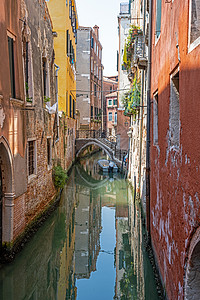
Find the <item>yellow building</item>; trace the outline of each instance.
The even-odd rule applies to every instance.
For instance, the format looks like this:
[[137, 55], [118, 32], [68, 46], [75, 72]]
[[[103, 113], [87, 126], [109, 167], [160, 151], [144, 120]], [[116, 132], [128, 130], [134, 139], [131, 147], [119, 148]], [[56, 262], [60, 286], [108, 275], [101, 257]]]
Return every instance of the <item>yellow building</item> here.
[[64, 168], [68, 170], [75, 158], [75, 151], [76, 119], [75, 121], [76, 109], [76, 50], [77, 36], [78, 20], [75, 0], [47, 0], [48, 9], [53, 23], [54, 44], [55, 58], [55, 64], [60, 68], [58, 74], [58, 110], [64, 114], [59, 113], [60, 119], [60, 140], [64, 147], [63, 156], [61, 152], [61, 163]]
[[50, 14], [52, 19], [53, 25], [54, 36], [56, 36], [54, 40], [55, 58], [55, 62], [60, 68], [59, 72], [58, 81], [58, 95], [59, 111], [63, 111], [71, 118], [75, 118], [76, 89], [76, 45], [78, 22], [76, 4], [74, 0], [49, 0], [47, 3]]

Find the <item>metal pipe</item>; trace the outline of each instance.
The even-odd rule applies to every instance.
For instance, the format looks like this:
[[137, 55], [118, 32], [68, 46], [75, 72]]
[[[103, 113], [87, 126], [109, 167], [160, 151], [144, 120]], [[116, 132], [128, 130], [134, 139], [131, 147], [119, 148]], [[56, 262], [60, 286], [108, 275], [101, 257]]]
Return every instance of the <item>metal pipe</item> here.
[[57, 135], [58, 135], [56, 140], [55, 142], [56, 144], [59, 140], [59, 122], [58, 107], [58, 72], [60, 68], [57, 64], [54, 63], [55, 68], [56, 66], [56, 71], [54, 72], [56, 72], [55, 76], [56, 80], [56, 97], [57, 109], [56, 107], [57, 113], [56, 111], [57, 115]]
[[[141, 180], [141, 174], [142, 160], [142, 156], [143, 136], [143, 122], [144, 104], [144, 80], [145, 74], [143, 69], [142, 71], [142, 86], [141, 101], [140, 110], [141, 114], [140, 131], [140, 145], [139, 162], [139, 176], [138, 174], [139, 180], [139, 184], [138, 189], [140, 194]], [[143, 34], [145, 33], [146, 21], [146, 1], [144, 1], [143, 10]], [[145, 55], [145, 43], [143, 43], [143, 58]]]
[[149, 27], [148, 48], [148, 69], [147, 90], [147, 127], [146, 156], [146, 207], [147, 225], [147, 229], [150, 239], [151, 232], [150, 223], [151, 215], [150, 194], [150, 132], [151, 104], [151, 62], [152, 56], [151, 58], [152, 46], [152, 9], [153, 5], [152, 4], [152, 0], [149, 0]]

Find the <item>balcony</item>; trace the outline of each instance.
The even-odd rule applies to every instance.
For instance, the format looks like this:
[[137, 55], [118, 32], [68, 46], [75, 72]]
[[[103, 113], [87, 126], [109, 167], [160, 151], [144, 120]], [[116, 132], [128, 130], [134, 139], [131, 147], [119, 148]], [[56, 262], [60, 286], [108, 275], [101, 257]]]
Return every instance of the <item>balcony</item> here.
[[[139, 27], [133, 26], [129, 29], [129, 33], [124, 49], [123, 63], [122, 67], [126, 69], [128, 74], [133, 74], [134, 76], [134, 69], [137, 69], [137, 67], [140, 69], [146, 69], [147, 67], [146, 49], [145, 40], [145, 36], [144, 36], [142, 31]], [[132, 76], [129, 77], [132, 78]]]

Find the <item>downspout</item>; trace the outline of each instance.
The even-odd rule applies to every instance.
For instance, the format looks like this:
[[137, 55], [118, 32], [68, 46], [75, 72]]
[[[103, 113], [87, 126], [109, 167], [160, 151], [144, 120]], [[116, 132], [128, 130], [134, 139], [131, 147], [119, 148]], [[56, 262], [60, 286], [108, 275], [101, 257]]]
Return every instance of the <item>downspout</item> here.
[[151, 214], [150, 195], [150, 131], [151, 119], [150, 121], [151, 115], [151, 62], [152, 56], [151, 58], [152, 48], [152, 6], [153, 8], [152, 1], [154, 0], [149, 0], [149, 27], [148, 48], [148, 69], [147, 90], [147, 131], [146, 152], [146, 206], [147, 226], [147, 231], [150, 239], [151, 237], [151, 221], [150, 223], [151, 218]]
[[[142, 141], [143, 135], [143, 124], [144, 104], [144, 72], [146, 71], [142, 70], [142, 89], [141, 106], [141, 115], [140, 132], [140, 145], [139, 168], [139, 193], [140, 195], [141, 179], [141, 169], [142, 161], [142, 151], [143, 139]], [[146, 22], [146, 1], [144, 1], [143, 12], [144, 10], [143, 17], [143, 36], [145, 32]], [[145, 43], [143, 40], [143, 58], [145, 55]]]
[[57, 106], [56, 110], [57, 116], [57, 132], [58, 136], [55, 142], [56, 144], [59, 140], [59, 122], [58, 107], [58, 72], [60, 68], [57, 64], [54, 63], [54, 64], [56, 68], [56, 72], [55, 70], [56, 74], [55, 76], [56, 80], [56, 100]]

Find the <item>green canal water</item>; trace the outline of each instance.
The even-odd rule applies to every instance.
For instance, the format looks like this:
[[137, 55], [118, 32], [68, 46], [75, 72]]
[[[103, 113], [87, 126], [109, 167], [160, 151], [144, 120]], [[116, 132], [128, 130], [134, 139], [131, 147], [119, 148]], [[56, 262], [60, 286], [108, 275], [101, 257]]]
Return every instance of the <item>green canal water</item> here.
[[64, 300], [68, 299], [89, 300], [133, 299], [140, 300], [155, 300], [159, 299], [152, 269], [149, 259], [144, 247], [142, 222], [139, 205], [134, 203], [133, 195], [125, 180], [119, 174], [104, 176], [98, 173], [96, 163], [99, 157], [94, 155], [91, 159], [85, 160], [74, 166], [68, 181], [63, 191], [59, 207], [49, 218], [38, 231], [32, 239], [16, 257], [12, 263], [0, 269], [0, 300]]

